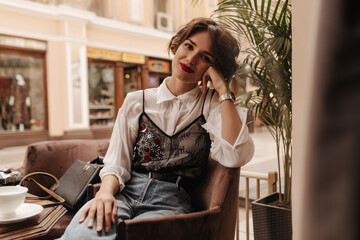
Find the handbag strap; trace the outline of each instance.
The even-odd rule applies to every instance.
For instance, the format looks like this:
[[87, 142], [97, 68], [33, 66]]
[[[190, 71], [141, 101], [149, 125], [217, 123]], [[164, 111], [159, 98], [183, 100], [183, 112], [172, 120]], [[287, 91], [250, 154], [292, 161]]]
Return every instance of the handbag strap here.
[[[63, 204], [65, 201], [62, 197], [53, 192], [55, 190], [59, 187], [59, 180], [53, 175], [49, 173], [43, 172], [33, 172], [24, 176], [20, 182], [19, 185], [22, 186], [25, 181], [31, 181], [33, 182], [50, 195], [43, 197], [35, 197], [36, 200], [37, 199], [48, 199], [52, 197], [56, 199], [59, 202], [55, 203], [47, 204], [43, 205], [43, 207], [48, 207]], [[50, 177], [55, 181], [55, 185], [50, 189], [49, 189], [41, 184], [32, 177], [32, 176], [36, 176], [34, 175], [45, 175]], [[29, 199], [35, 199], [31, 197], [30, 197], [26, 197]]]

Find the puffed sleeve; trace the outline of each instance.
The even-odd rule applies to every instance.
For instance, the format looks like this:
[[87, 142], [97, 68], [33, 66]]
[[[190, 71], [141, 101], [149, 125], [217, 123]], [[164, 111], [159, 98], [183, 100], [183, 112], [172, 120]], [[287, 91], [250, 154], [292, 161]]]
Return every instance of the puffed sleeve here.
[[234, 145], [232, 145], [221, 137], [222, 123], [220, 109], [220, 105], [217, 100], [218, 96], [214, 95], [213, 99], [206, 102], [209, 104], [211, 100], [211, 106], [210, 110], [208, 114], [207, 122], [202, 126], [209, 132], [212, 144], [211, 145], [211, 157], [218, 162], [223, 165], [227, 167], [240, 167], [244, 165], [252, 159], [254, 152], [254, 144], [249, 134], [249, 130], [246, 124], [247, 114], [247, 109], [236, 105], [236, 109], [242, 123], [242, 127], [238, 135]]
[[104, 158], [104, 166], [100, 172], [100, 177], [102, 178], [107, 175], [114, 175], [119, 179], [120, 192], [125, 187], [125, 183], [130, 179], [131, 161], [133, 153], [133, 145], [136, 139], [138, 124], [138, 120], [142, 107], [140, 99], [142, 99], [140, 92], [134, 92], [127, 95], [122, 106], [119, 110], [114, 126], [110, 141], [109, 147]]

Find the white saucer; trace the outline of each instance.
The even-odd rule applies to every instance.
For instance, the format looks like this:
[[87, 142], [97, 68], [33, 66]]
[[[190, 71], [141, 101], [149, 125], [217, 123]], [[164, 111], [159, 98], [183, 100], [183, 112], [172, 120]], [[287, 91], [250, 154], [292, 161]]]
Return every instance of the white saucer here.
[[42, 212], [43, 208], [41, 205], [29, 203], [23, 203], [15, 212], [15, 216], [14, 216], [10, 218], [4, 218], [0, 213], [0, 224], [5, 224], [19, 222], [25, 220], [34, 216]]

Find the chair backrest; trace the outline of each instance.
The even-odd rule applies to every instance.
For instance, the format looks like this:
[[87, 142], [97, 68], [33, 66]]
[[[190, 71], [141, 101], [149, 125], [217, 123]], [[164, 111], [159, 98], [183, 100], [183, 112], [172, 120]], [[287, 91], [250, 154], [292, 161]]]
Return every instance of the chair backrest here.
[[189, 190], [190, 195], [194, 206], [197, 211], [211, 209], [218, 206], [221, 210], [219, 214], [216, 235], [213, 239], [234, 239], [234, 229], [236, 221], [236, 215], [238, 206], [239, 184], [240, 168], [228, 168], [223, 166], [216, 161], [209, 158], [209, 165], [205, 175], [201, 181]]
[[237, 169], [226, 168], [213, 159], [209, 158], [209, 164], [205, 174], [199, 181], [193, 184], [192, 187], [188, 188], [189, 193], [195, 206], [196, 210], [204, 210], [209, 209], [215, 206], [221, 206], [225, 200], [225, 196], [229, 186], [230, 182], [233, 177], [237, 177], [236, 174], [234, 175], [233, 171], [236, 171]]
[[[23, 164], [20, 170], [23, 175], [33, 172], [46, 172], [60, 178], [72, 164], [77, 159], [87, 162], [92, 160], [99, 156], [104, 156], [107, 150], [109, 143], [107, 140], [53, 140], [51, 141], [44, 141], [28, 145], [27, 150]], [[39, 181], [47, 187], [50, 187], [54, 183], [45, 177], [39, 177]], [[38, 195], [42, 195], [43, 191], [34, 186], [29, 186], [29, 192]]]

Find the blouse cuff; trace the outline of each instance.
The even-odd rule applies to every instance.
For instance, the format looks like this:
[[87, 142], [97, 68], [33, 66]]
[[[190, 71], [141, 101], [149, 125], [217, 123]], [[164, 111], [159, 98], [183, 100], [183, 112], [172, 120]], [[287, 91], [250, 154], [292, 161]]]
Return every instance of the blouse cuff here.
[[106, 171], [105, 169], [104, 173], [102, 170], [99, 174], [100, 178], [102, 179], [107, 175], [113, 175], [118, 179], [119, 185], [119, 192], [121, 192], [124, 188], [125, 187], [124, 180], [118, 175], [120, 174], [118, 174], [114, 171]]
[[248, 141], [249, 135], [248, 129], [246, 125], [247, 115], [248, 109], [241, 107], [236, 108], [236, 109], [242, 123], [242, 127], [238, 135], [234, 144], [235, 145], [232, 145], [227, 141], [222, 138], [221, 129], [221, 115], [219, 114], [217, 115], [219, 116], [214, 118], [216, 119], [210, 119], [204, 124], [201, 126], [205, 129], [210, 133], [219, 141], [220, 141], [221, 146], [233, 151], [236, 147], [247, 141]]

